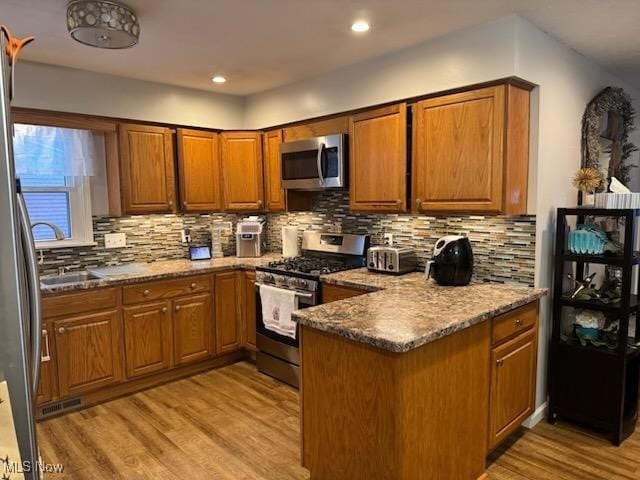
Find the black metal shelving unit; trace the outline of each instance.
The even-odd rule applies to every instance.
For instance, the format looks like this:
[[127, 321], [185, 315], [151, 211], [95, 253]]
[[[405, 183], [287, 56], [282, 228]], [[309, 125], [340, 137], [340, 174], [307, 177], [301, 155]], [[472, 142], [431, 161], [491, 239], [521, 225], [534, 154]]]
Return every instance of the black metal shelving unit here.
[[[558, 209], [557, 214], [553, 306], [553, 321], [549, 368], [549, 423], [555, 423], [560, 417], [609, 433], [613, 444], [618, 445], [634, 431], [638, 416], [640, 368], [640, 327], [638, 323], [639, 301], [638, 296], [632, 293], [632, 276], [634, 266], [640, 265], [640, 252], [634, 251], [636, 227], [640, 210], [580, 207]], [[613, 217], [625, 219], [624, 236], [623, 256], [593, 255], [579, 255], [568, 252], [567, 236], [569, 227], [567, 217], [577, 217], [577, 224], [583, 223], [586, 217]], [[606, 304], [596, 301], [570, 299], [570, 292], [565, 291], [564, 284], [568, 267], [575, 267], [576, 278], [584, 278], [585, 268], [588, 264], [614, 266], [622, 270], [621, 289], [621, 301], [614, 304]], [[567, 307], [600, 311], [618, 317], [619, 327], [616, 348], [583, 346], [576, 337], [563, 335], [563, 316]], [[635, 318], [635, 333], [633, 337], [629, 336], [630, 316]], [[640, 273], [637, 292], [640, 293]]]

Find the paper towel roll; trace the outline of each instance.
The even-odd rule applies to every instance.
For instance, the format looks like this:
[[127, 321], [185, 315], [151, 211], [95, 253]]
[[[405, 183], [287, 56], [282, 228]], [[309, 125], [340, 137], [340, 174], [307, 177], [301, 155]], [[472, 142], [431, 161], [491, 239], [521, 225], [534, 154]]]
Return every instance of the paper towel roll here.
[[298, 228], [293, 226], [286, 226], [282, 228], [282, 253], [284, 257], [294, 257], [299, 255], [298, 240]]

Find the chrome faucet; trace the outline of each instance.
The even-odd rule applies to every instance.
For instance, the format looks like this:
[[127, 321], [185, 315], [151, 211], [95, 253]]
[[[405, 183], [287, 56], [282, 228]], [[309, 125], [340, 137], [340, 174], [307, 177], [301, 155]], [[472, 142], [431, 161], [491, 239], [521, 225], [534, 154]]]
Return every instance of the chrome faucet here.
[[65, 239], [65, 236], [61, 229], [57, 226], [55, 224], [43, 221], [40, 221], [32, 223], [31, 228], [32, 229], [37, 226], [42, 225], [44, 225], [50, 227], [53, 231], [55, 235], [56, 241], [60, 241]]

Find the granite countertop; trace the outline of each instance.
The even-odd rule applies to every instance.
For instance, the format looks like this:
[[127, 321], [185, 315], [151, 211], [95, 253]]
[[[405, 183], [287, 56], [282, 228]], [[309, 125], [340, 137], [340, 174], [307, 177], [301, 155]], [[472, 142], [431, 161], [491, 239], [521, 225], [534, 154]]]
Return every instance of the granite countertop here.
[[[219, 271], [234, 269], [253, 269], [257, 267], [282, 258], [281, 254], [269, 253], [257, 258], [222, 257], [210, 260], [193, 261], [186, 259], [159, 261], [142, 264], [146, 267], [144, 272], [119, 275], [114, 275], [99, 279], [93, 279], [80, 282], [57, 285], [47, 285], [41, 284], [41, 291], [43, 295], [54, 294], [77, 290], [83, 290], [101, 287], [135, 283], [143, 281], [157, 280], [209, 273]], [[45, 276], [40, 279], [49, 278]]]
[[493, 283], [475, 283], [462, 287], [446, 287], [437, 285], [433, 280], [427, 280], [420, 271], [399, 276], [370, 273], [365, 268], [323, 276], [322, 281], [329, 283], [368, 290], [372, 293], [296, 311], [293, 315], [300, 324], [342, 336], [352, 340], [397, 353], [405, 352], [441, 338], [538, 299], [547, 294], [547, 290]]

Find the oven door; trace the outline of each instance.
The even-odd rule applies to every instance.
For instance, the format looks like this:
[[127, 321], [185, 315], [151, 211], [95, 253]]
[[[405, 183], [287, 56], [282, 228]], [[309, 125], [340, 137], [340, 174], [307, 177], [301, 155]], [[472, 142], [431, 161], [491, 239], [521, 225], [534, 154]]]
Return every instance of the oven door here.
[[283, 187], [287, 189], [317, 190], [321, 189], [342, 187], [346, 185], [346, 167], [344, 162], [346, 149], [346, 135], [339, 134], [282, 144], [280, 148], [282, 179]]
[[[275, 342], [293, 347], [297, 349], [299, 345], [299, 326], [296, 327], [296, 339], [286, 336], [285, 336], [266, 328], [263, 320], [261, 299], [260, 294], [260, 284], [256, 283], [256, 289], [255, 293], [256, 303], [256, 330], [257, 334]], [[298, 292], [299, 297], [298, 302], [299, 309], [306, 308], [317, 304], [317, 298], [315, 293], [302, 292]], [[260, 345], [257, 346], [261, 350]]]

